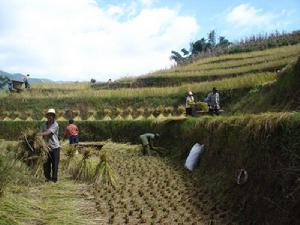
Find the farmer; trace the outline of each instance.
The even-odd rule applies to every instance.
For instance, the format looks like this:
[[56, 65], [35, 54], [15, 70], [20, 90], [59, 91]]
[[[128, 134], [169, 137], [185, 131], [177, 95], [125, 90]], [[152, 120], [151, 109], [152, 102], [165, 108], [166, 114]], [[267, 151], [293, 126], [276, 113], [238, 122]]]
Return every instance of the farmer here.
[[212, 115], [219, 115], [220, 106], [219, 101], [219, 96], [218, 89], [215, 87], [214, 86], [212, 90], [205, 99], [206, 103], [207, 102], [209, 109], [209, 113]]
[[72, 119], [69, 120], [69, 124], [66, 128], [64, 132], [64, 136], [68, 136], [69, 138], [69, 144], [77, 144], [79, 141], [78, 137], [79, 131], [78, 127], [74, 124], [74, 120]]
[[144, 155], [148, 154], [150, 156], [151, 154], [150, 149], [153, 150], [154, 150], [153, 145], [154, 140], [157, 140], [160, 136], [157, 132], [156, 134], [150, 133], [146, 133], [139, 136], [139, 137], [142, 143], [143, 148], [142, 150], [142, 154]]
[[57, 122], [55, 120], [55, 109], [52, 109], [52, 108], [47, 111], [46, 116], [47, 120], [45, 124], [42, 127], [41, 135], [43, 136], [44, 140], [47, 145], [49, 152], [47, 160], [44, 164], [44, 173], [46, 180], [46, 182], [51, 181], [53, 182], [57, 182], [58, 172], [58, 167], [60, 156], [60, 146], [58, 136], [59, 130], [59, 126]]
[[8, 82], [8, 88], [10, 92], [13, 92], [13, 83], [11, 79], [9, 79]]
[[23, 78], [23, 79], [25, 86], [26, 89], [30, 89], [30, 85], [28, 79], [29, 81], [29, 76], [31, 75], [27, 74], [28, 75]]
[[191, 116], [193, 115], [192, 110], [192, 106], [194, 102], [194, 99], [193, 94], [190, 90], [188, 93], [188, 96], [186, 98], [186, 116]]

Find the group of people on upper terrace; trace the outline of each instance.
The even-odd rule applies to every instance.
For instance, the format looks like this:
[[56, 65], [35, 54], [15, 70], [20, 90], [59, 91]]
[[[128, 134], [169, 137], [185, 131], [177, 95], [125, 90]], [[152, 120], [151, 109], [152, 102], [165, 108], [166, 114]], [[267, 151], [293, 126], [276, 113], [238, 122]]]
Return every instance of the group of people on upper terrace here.
[[[211, 115], [219, 115], [220, 107], [220, 101], [219, 92], [217, 88], [215, 87], [213, 87], [212, 91], [208, 93], [207, 97], [204, 100], [204, 102], [206, 102], [208, 106], [208, 113]], [[189, 91], [187, 96], [186, 97], [185, 107], [186, 109], [186, 115], [189, 116], [193, 116], [194, 114], [193, 110], [196, 103], [195, 102], [194, 96], [192, 92], [193, 91]]]

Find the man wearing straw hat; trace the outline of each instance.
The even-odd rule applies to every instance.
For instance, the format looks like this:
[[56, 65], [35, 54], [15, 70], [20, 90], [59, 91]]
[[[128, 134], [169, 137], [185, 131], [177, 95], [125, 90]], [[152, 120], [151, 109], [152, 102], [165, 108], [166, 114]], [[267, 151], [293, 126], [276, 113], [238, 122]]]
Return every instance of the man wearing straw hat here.
[[59, 131], [59, 126], [55, 119], [56, 114], [55, 113], [55, 109], [51, 108], [47, 111], [46, 116], [47, 120], [45, 124], [43, 125], [41, 130], [42, 130], [41, 134], [43, 137], [47, 145], [49, 150], [49, 154], [47, 160], [44, 164], [44, 174], [47, 182], [48, 181], [57, 182], [58, 168], [59, 161], [60, 157], [60, 146], [58, 137]]
[[188, 95], [186, 98], [186, 116], [193, 116], [193, 108], [192, 108], [194, 103], [194, 99], [192, 91], [190, 91], [189, 90]]

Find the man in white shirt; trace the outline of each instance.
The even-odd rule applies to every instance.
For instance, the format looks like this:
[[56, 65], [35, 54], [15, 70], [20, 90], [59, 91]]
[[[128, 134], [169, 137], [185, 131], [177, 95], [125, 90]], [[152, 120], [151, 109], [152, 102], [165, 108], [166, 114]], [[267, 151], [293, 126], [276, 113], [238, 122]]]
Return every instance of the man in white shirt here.
[[215, 86], [212, 90], [213, 91], [209, 93], [206, 99], [206, 101], [208, 105], [209, 109], [209, 113], [212, 115], [219, 115], [220, 106], [219, 101], [219, 95], [218, 90]]

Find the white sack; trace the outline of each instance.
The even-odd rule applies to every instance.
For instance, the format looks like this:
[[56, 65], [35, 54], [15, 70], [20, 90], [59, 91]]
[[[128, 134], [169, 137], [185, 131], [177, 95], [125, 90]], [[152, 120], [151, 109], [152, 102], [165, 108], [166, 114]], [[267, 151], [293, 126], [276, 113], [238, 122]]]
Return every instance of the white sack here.
[[185, 167], [189, 170], [192, 171], [196, 165], [199, 159], [201, 154], [203, 151], [204, 145], [199, 145], [201, 144], [196, 143], [192, 148], [187, 158], [185, 163]]

